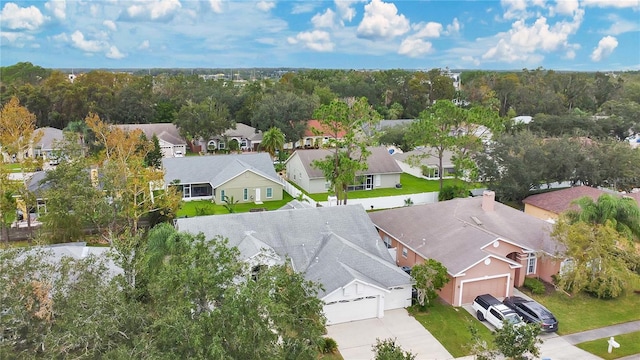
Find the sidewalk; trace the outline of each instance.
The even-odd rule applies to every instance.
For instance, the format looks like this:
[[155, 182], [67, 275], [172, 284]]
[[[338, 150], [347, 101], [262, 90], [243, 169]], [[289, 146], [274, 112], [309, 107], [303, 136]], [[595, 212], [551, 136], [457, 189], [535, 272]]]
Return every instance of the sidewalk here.
[[573, 345], [580, 343], [623, 334], [640, 331], [640, 320], [634, 321], [605, 327], [572, 334], [568, 335], [562, 336], [566, 341]]

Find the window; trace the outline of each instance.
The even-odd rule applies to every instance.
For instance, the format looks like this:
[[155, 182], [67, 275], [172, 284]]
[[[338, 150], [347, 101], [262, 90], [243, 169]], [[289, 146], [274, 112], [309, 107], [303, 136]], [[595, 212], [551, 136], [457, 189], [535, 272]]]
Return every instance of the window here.
[[220, 196], [221, 196], [220, 200], [223, 201], [225, 200], [226, 196], [225, 190], [221, 190], [220, 192]]
[[537, 259], [536, 258], [535, 253], [528, 253], [527, 260], [527, 270], [526, 274], [528, 275], [537, 273], [536, 272], [536, 263]]
[[266, 197], [268, 198], [272, 198], [273, 196], [273, 189], [269, 187], [267, 188], [266, 189]]
[[503, 318], [503, 316], [494, 309], [490, 309], [490, 313], [495, 317], [498, 319], [502, 320]]
[[403, 247], [402, 254], [403, 257], [406, 258], [407, 258], [408, 254], [408, 251], [406, 247]]
[[218, 149], [225, 149], [225, 144], [224, 140], [219, 140], [218, 147]]
[[249, 196], [248, 194], [248, 190], [249, 189], [245, 188], [243, 190], [243, 199], [244, 201], [248, 201]]
[[392, 248], [391, 241], [390, 237], [388, 235], [384, 235], [383, 240], [384, 243], [387, 248]]

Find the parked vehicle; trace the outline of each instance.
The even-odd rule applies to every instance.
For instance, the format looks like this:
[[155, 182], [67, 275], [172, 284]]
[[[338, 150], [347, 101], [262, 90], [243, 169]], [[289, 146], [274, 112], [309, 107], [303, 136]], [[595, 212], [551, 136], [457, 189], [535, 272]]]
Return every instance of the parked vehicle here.
[[503, 321], [506, 320], [517, 326], [523, 323], [521, 318], [516, 312], [500, 302], [498, 299], [489, 294], [478, 295], [475, 299], [472, 306], [476, 313], [477, 318], [481, 321], [485, 320], [495, 327], [497, 329], [501, 329], [503, 326]]
[[522, 317], [525, 322], [530, 323], [539, 323], [543, 332], [556, 332], [558, 329], [558, 322], [554, 315], [546, 308], [544, 306], [533, 300], [529, 300], [518, 296], [504, 298], [503, 304], [512, 309]]

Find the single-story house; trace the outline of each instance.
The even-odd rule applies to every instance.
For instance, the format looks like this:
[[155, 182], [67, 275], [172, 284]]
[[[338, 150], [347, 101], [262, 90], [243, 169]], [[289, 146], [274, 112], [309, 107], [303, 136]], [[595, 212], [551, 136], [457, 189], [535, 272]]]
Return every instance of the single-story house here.
[[622, 194], [610, 191], [595, 188], [587, 186], [577, 186], [528, 196], [523, 200], [524, 206], [524, 212], [532, 216], [545, 220], [555, 220], [559, 218], [560, 214], [569, 210], [578, 210], [580, 206], [571, 203], [583, 197], [589, 197], [595, 201], [603, 194], [611, 194], [621, 196], [628, 196], [634, 198], [640, 207], [640, 193]]
[[178, 186], [183, 195], [183, 201], [211, 199], [217, 204], [222, 204], [225, 197], [231, 198], [242, 203], [251, 202], [259, 204], [264, 201], [283, 200], [283, 180], [276, 174], [273, 163], [268, 153], [247, 153], [241, 154], [194, 156], [172, 158], [164, 158], [162, 162], [165, 173], [164, 178], [165, 186]]
[[235, 129], [229, 129], [221, 136], [217, 136], [211, 139], [207, 140], [202, 139], [195, 144], [202, 151], [208, 150], [209, 151], [229, 149], [229, 143], [235, 140], [238, 144], [238, 149], [244, 152], [251, 151], [258, 151], [263, 137], [262, 131], [248, 125], [241, 123], [235, 123]]
[[153, 123], [151, 124], [127, 124], [113, 125], [115, 126], [129, 132], [139, 129], [144, 133], [148, 140], [151, 140], [154, 134], [158, 138], [161, 150], [164, 158], [171, 157], [178, 157], [186, 155], [187, 142], [180, 134], [179, 129], [173, 123]]
[[442, 202], [384, 210], [369, 213], [383, 241], [396, 255], [396, 263], [400, 266], [412, 266], [433, 258], [446, 266], [450, 280], [438, 294], [447, 302], [455, 306], [471, 303], [476, 295], [488, 293], [500, 298], [512, 295], [514, 286], [522, 286], [525, 277], [538, 277], [551, 283], [553, 275], [559, 272], [564, 259], [558, 255], [565, 249], [551, 238], [552, 224], [495, 201], [495, 193], [487, 190], [482, 197], [458, 198]]
[[350, 205], [328, 208], [300, 208], [296, 209], [220, 215], [177, 219], [175, 223], [178, 230], [195, 234], [202, 233], [210, 240], [219, 235], [229, 240], [229, 245], [237, 247], [243, 259], [253, 267], [281, 264], [288, 260], [295, 271], [303, 273], [306, 279], [321, 284], [322, 288], [317, 296], [325, 302], [324, 311], [329, 325], [370, 318], [382, 318], [385, 311], [411, 306], [411, 278], [397, 266], [379, 237], [373, 224], [362, 207], [358, 205]]
[[346, 131], [342, 130], [337, 133], [335, 133], [324, 125], [318, 120], [313, 119], [307, 121], [307, 125], [302, 137], [299, 141], [285, 143], [283, 147], [285, 149], [296, 149], [300, 148], [309, 149], [317, 149], [328, 145], [331, 139], [341, 139], [346, 135]]
[[[411, 169], [413, 173], [420, 174], [424, 177], [430, 179], [440, 179], [439, 164], [439, 157], [436, 149], [432, 148], [419, 147], [415, 149], [407, 152], [394, 152], [392, 156], [397, 161], [402, 163]], [[452, 161], [453, 151], [446, 150], [443, 154], [443, 160], [442, 164], [444, 179], [455, 178], [455, 167]], [[426, 167], [426, 171], [423, 171], [423, 167]]]
[[44, 127], [36, 130], [36, 132], [41, 132], [42, 136], [38, 143], [32, 144], [32, 148], [29, 152], [29, 155], [33, 157], [42, 157], [46, 160], [53, 160], [55, 156], [54, 153], [59, 150], [60, 150], [59, 145], [64, 139], [63, 130], [51, 127]]
[[[290, 181], [292, 181], [308, 193], [323, 193], [328, 191], [330, 185], [328, 180], [324, 176], [323, 171], [311, 165], [314, 160], [323, 160], [328, 156], [333, 155], [331, 149], [298, 149], [285, 162], [287, 176]], [[368, 190], [380, 188], [392, 188], [399, 184], [402, 171], [400, 167], [389, 153], [385, 147], [370, 147], [368, 149], [371, 153], [367, 159], [368, 169], [358, 174], [349, 190]]]

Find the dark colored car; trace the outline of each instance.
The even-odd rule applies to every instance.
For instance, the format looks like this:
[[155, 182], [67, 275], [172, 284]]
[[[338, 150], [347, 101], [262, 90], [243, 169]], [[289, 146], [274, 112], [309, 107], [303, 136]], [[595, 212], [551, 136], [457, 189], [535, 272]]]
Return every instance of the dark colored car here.
[[511, 296], [513, 297], [508, 297], [503, 300], [503, 304], [512, 309], [522, 317], [525, 322], [530, 323], [539, 323], [543, 332], [556, 332], [558, 329], [558, 322], [554, 315], [546, 308], [542, 305], [535, 301], [526, 299], [518, 296]]

